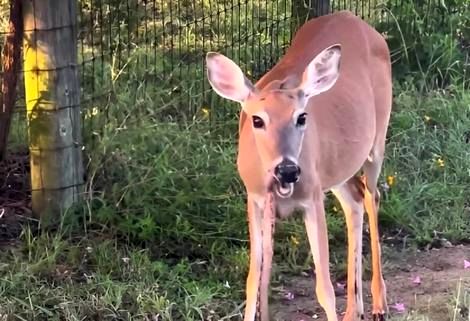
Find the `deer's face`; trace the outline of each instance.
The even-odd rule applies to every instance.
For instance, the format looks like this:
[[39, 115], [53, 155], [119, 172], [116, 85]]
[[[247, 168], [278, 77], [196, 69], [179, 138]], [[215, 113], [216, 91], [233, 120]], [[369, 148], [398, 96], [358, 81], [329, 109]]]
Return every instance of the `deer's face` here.
[[299, 180], [301, 173], [298, 160], [302, 149], [305, 130], [308, 125], [308, 119], [305, 109], [305, 100], [303, 90], [295, 89], [280, 89], [277, 85], [274, 89], [272, 85], [256, 95], [254, 95], [245, 102], [243, 108], [248, 117], [256, 144], [256, 148], [262, 162], [263, 170], [269, 177], [273, 178], [276, 185], [278, 194], [282, 196], [288, 196], [292, 191], [292, 186]]
[[313, 59], [304, 71], [300, 84], [292, 87], [292, 80], [296, 76], [274, 81], [260, 91], [255, 88], [234, 62], [222, 55], [215, 53], [207, 54], [208, 77], [212, 87], [222, 97], [239, 102], [248, 117], [256, 144], [253, 147], [261, 159], [263, 170], [266, 175], [268, 187], [273, 183], [277, 194], [282, 197], [288, 197], [292, 195], [295, 183], [301, 178], [302, 172], [298, 161], [304, 142], [304, 134], [308, 124], [308, 116], [305, 110], [309, 98], [331, 88], [335, 83], [339, 73], [340, 45], [335, 45], [326, 49]]

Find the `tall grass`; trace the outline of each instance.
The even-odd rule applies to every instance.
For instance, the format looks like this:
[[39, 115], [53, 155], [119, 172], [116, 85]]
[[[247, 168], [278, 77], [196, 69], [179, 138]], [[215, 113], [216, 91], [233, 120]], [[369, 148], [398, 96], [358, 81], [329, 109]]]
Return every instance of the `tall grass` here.
[[[232, 21], [222, 3], [211, 9], [208, 3], [198, 3], [202, 9], [175, 21], [184, 26], [197, 16], [211, 12], [220, 19], [230, 20], [227, 28], [208, 26], [209, 21], [196, 24], [185, 33], [165, 34], [166, 20], [154, 19], [150, 13], [155, 9], [161, 16], [171, 8], [140, 7], [137, 15], [147, 23], [161, 21], [161, 25], [141, 30], [136, 18], [125, 15], [128, 7], [116, 2], [116, 15], [93, 18], [87, 14], [80, 19], [84, 26], [93, 25], [93, 21], [110, 24], [113, 35], [118, 27], [123, 44], [137, 44], [128, 50], [107, 52], [102, 61], [82, 64], [84, 136], [87, 165], [87, 197], [77, 216], [67, 224], [89, 228], [104, 224], [112, 233], [133, 241], [159, 245], [162, 257], [182, 258], [189, 257], [219, 258], [228, 250], [246, 248], [245, 193], [236, 171], [235, 162], [237, 150], [238, 106], [221, 101], [210, 91], [204, 76], [201, 49], [219, 48], [227, 39], [213, 40], [219, 34], [227, 36], [239, 20], [254, 25], [251, 41], [239, 44], [241, 35], [238, 31], [232, 34], [229, 50], [253, 78], [257, 78], [265, 66], [254, 72], [252, 68], [273, 49], [271, 41], [282, 43], [286, 34], [275, 34], [282, 25], [259, 22], [274, 15], [281, 7], [248, 4], [235, 10], [239, 15]], [[430, 13], [408, 3], [418, 32], [427, 42], [417, 40], [414, 53], [421, 63], [405, 60], [410, 53], [412, 34], [396, 37], [389, 32], [391, 47], [398, 38], [406, 50], [394, 66], [394, 105], [387, 146], [387, 157], [380, 182], [384, 197], [381, 210], [381, 221], [384, 234], [405, 236], [419, 244], [426, 244], [440, 238], [458, 241], [468, 238], [468, 160], [467, 143], [469, 118], [466, 70], [461, 68], [463, 53], [456, 46], [456, 38], [428, 28], [423, 26], [438, 19]], [[281, 255], [288, 258], [292, 266], [308, 264], [308, 250], [305, 243], [293, 249], [291, 239], [305, 239], [302, 224], [293, 217], [278, 229], [278, 238], [286, 240], [288, 245], [279, 245]], [[330, 235], [332, 242], [341, 245], [345, 243], [344, 224], [339, 204], [329, 195], [328, 204]], [[96, 30], [95, 38], [81, 41], [82, 58], [85, 62], [103, 43], [111, 46], [116, 39], [108, 36], [103, 30]], [[141, 41], [160, 37], [175, 37], [173, 55], [163, 44], [159, 47]], [[446, 28], [465, 26], [466, 16], [457, 21], [453, 16], [444, 21]], [[123, 30], [132, 26], [143, 32], [127, 35]], [[183, 53], [185, 44], [192, 44], [198, 50]], [[179, 68], [187, 62], [186, 58], [194, 60], [188, 67], [191, 73]], [[402, 15], [394, 23], [403, 23], [403, 27], [392, 30], [406, 30]], [[282, 54], [282, 47], [274, 47], [276, 51], [272, 59]], [[417, 47], [427, 45], [423, 59]], [[97, 3], [108, 12], [112, 4]], [[218, 32], [211, 36], [203, 35], [206, 29]], [[83, 1], [82, 10], [90, 10]], [[437, 36], [442, 42], [431, 42]], [[393, 15], [395, 9], [392, 5], [389, 9]]]
[[[88, 143], [88, 202], [85, 216], [89, 222], [103, 223], [119, 234], [133, 240], [159, 243], [166, 252], [182, 257], [195, 255], [207, 258], [222, 253], [227, 249], [244, 247], [247, 239], [244, 198], [244, 190], [235, 168], [238, 106], [218, 99], [208, 88], [201, 64], [194, 64], [196, 80], [177, 72], [171, 76], [179, 88], [170, 90], [171, 81], [162, 87], [146, 79], [147, 72], [135, 64], [147, 55], [145, 48], [136, 48], [123, 66], [119, 67], [117, 52], [110, 63], [103, 65], [105, 82], [95, 77], [90, 88], [111, 88], [110, 93], [101, 100], [95, 100], [85, 116], [85, 138]], [[384, 196], [381, 213], [384, 234], [404, 236], [422, 245], [443, 237], [456, 242], [468, 238], [470, 232], [465, 222], [468, 216], [468, 153], [465, 147], [468, 134], [469, 114], [466, 71], [461, 68], [463, 53], [456, 45], [455, 35], [444, 35], [441, 42], [431, 42], [432, 37], [439, 37], [442, 31], [425, 27], [426, 23], [435, 21], [434, 12], [408, 3], [417, 32], [428, 40], [411, 46], [409, 42], [413, 37], [409, 34], [399, 38], [405, 51], [395, 65], [394, 105], [387, 144], [387, 156], [380, 183]], [[345, 243], [344, 224], [339, 204], [330, 196], [328, 204], [331, 239], [339, 245]], [[251, 43], [239, 45], [239, 49], [231, 52], [247, 55], [234, 57], [246, 62], [241, 67], [249, 71], [249, 63], [266, 54], [261, 47], [250, 48]], [[294, 218], [280, 228], [278, 237], [288, 240], [292, 237], [304, 238], [302, 225]], [[294, 257], [288, 245], [282, 254], [298, 262], [305, 262], [308, 256], [305, 247]], [[187, 97], [197, 106], [194, 114], [189, 114], [185, 104]], [[444, 21], [446, 28], [462, 24], [452, 16]], [[414, 55], [422, 60], [406, 60], [414, 47]], [[423, 57], [419, 55], [421, 45], [429, 45]], [[393, 23], [402, 23], [401, 33], [406, 29], [402, 16]], [[162, 65], [153, 65], [157, 74], [163, 73]], [[391, 45], [395, 45], [394, 33], [389, 33]], [[93, 74], [93, 69], [85, 69], [83, 74]], [[261, 39], [270, 38], [268, 31]], [[198, 44], [199, 48], [211, 46]], [[390, 13], [397, 9], [391, 6]]]

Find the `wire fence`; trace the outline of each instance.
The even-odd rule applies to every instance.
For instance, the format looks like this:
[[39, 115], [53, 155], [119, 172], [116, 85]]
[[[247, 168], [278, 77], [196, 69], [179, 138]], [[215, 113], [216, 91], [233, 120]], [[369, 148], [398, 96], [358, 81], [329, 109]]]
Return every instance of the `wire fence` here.
[[[162, 117], [169, 119], [180, 117], [191, 119], [202, 107], [211, 109], [219, 102], [208, 89], [204, 72], [204, 55], [209, 50], [222, 52], [236, 61], [252, 77], [256, 79], [270, 68], [284, 52], [289, 44], [293, 34], [303, 18], [316, 16], [341, 10], [349, 10], [368, 21], [384, 33], [397, 28], [404, 34], [411, 34], [416, 27], [438, 28], [438, 25], [427, 25], [430, 21], [416, 14], [416, 6], [412, 1], [398, 0], [381, 1], [375, 0], [334, 0], [330, 1], [294, 0], [221, 0], [128, 0], [124, 1], [110, 0], [79, 0], [79, 26], [78, 45], [83, 109], [96, 107], [104, 100], [110, 100], [117, 88], [131, 87], [135, 99], [142, 88], [154, 97], [155, 107], [163, 110]], [[421, 12], [432, 12], [444, 20], [448, 9], [443, 2], [436, 0], [420, 1]], [[0, 27], [0, 35], [4, 37], [7, 23], [7, 0], [2, 0]], [[20, 81], [18, 111], [24, 111], [22, 85]], [[214, 108], [213, 117], [224, 117], [228, 111]], [[399, 51], [404, 43], [393, 43], [392, 51]], [[294, 16], [300, 12], [303, 17]]]
[[136, 89], [143, 88], [152, 94], [156, 106], [166, 111], [161, 114], [168, 118], [179, 117], [190, 118], [203, 106], [210, 107], [214, 104], [207, 92], [208, 88], [204, 78], [204, 54], [210, 50], [221, 51], [235, 60], [253, 77], [259, 76], [277, 60], [291, 40], [291, 5], [288, 0], [262, 1], [210, 1], [133, 1], [108, 3], [96, 1], [82, 4], [80, 48], [82, 63], [82, 84], [84, 84], [84, 96], [89, 97], [125, 82]]
[[[135, 95], [131, 101], [135, 102], [143, 95], [150, 97], [159, 116], [165, 120], [192, 119], [198, 112], [209, 111], [212, 122], [236, 116], [238, 111], [226, 105], [209, 89], [204, 72], [204, 56], [207, 51], [219, 51], [235, 60], [249, 76], [256, 79], [269, 70], [286, 50], [295, 31], [305, 19], [340, 10], [349, 10], [373, 24], [386, 35], [391, 33], [396, 37], [389, 39], [394, 61], [399, 60], [411, 44], [397, 34], [412, 35], [418, 29], [440, 28], [439, 24], [428, 17], [440, 17], [442, 25], [449, 10], [442, 1], [436, 0], [421, 1], [419, 12], [413, 1], [397, 0], [382, 1], [376, 0], [335, 0], [331, 1], [279, 0], [226, 0], [222, 1], [210, 0], [200, 1], [168, 0], [89, 0], [80, 2], [81, 6], [79, 45], [84, 106], [98, 97], [110, 99], [117, 88], [128, 90], [129, 85]], [[101, 128], [101, 125], [90, 125], [94, 128]], [[95, 114], [99, 104], [95, 104]]]

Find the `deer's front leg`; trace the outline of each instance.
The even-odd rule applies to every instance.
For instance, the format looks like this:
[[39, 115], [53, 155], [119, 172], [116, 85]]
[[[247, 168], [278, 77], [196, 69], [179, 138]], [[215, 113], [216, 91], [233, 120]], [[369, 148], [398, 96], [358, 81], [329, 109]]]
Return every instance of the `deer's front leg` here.
[[248, 195], [247, 207], [248, 211], [249, 234], [250, 240], [250, 255], [249, 270], [246, 285], [246, 304], [244, 321], [254, 321], [255, 319], [257, 307], [257, 301], [259, 290], [261, 274], [262, 254], [262, 212], [257, 205], [253, 197]]
[[270, 321], [269, 308], [269, 289], [272, 265], [273, 253], [273, 242], [275, 219], [274, 197], [272, 192], [268, 192], [264, 203], [262, 225], [262, 252], [261, 273], [259, 295], [259, 305], [258, 318], [262, 321]]
[[327, 316], [327, 321], [337, 321], [336, 306], [336, 300], [333, 286], [331, 280], [329, 268], [329, 251], [327, 227], [323, 201], [322, 200], [323, 195], [317, 197], [309, 203], [305, 210], [305, 225], [314, 261], [316, 278], [316, 293], [318, 301], [325, 311]]

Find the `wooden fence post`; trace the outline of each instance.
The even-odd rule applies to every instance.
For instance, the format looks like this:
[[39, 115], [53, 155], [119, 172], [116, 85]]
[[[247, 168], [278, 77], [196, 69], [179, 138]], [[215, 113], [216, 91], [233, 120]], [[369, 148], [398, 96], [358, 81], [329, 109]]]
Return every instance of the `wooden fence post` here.
[[77, 0], [24, 0], [23, 16], [24, 26], [24, 65], [25, 95], [27, 108], [32, 192], [32, 209], [35, 216], [40, 218], [43, 226], [55, 225], [60, 222], [60, 215], [75, 202], [80, 200], [83, 180], [82, 147], [80, 105], [80, 91], [77, 64]]
[[316, 16], [318, 16], [325, 15], [330, 13], [330, 0], [316, 0], [314, 1], [315, 5], [315, 12]]
[[308, 20], [310, 16], [313, 16], [313, 7], [309, 7], [309, 0], [292, 0], [292, 6], [293, 26], [293, 30], [294, 32]]
[[296, 30], [303, 24], [308, 20], [312, 18], [330, 13], [330, 0], [292, 0], [292, 12], [294, 23], [294, 31]]

